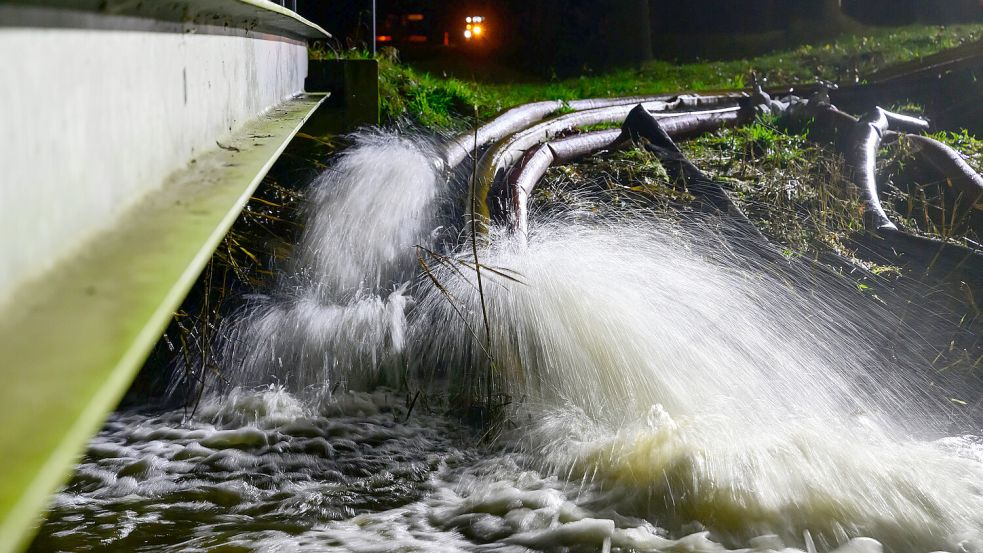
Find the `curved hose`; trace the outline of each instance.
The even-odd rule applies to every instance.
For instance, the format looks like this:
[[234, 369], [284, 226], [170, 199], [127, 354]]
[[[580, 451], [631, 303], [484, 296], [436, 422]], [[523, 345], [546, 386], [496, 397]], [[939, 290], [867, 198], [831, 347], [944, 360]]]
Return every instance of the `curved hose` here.
[[[511, 208], [507, 216], [507, 221], [513, 233], [523, 238], [527, 235], [528, 222], [528, 197], [551, 165], [568, 163], [582, 157], [604, 150], [614, 149], [626, 142], [629, 136], [619, 129], [614, 129], [581, 134], [542, 144], [537, 148], [526, 153], [508, 179], [508, 198]], [[684, 113], [662, 120], [661, 125], [668, 135], [677, 139], [712, 131], [737, 122], [739, 115], [735, 110]]]
[[568, 107], [574, 112], [620, 105], [633, 105], [639, 103], [669, 100], [674, 95], [657, 95], [632, 97], [583, 99], [566, 102], [559, 100], [534, 102], [510, 109], [486, 124], [478, 128], [477, 135], [473, 132], [461, 134], [446, 144], [444, 151], [444, 159], [448, 167], [453, 169], [476, 150], [544, 119], [550, 115]]
[[528, 224], [528, 199], [534, 188], [551, 165], [558, 163], [565, 163], [586, 155], [617, 147], [619, 142], [623, 142], [623, 133], [616, 129], [586, 133], [543, 144], [527, 153], [519, 162], [518, 169], [510, 174], [508, 180], [508, 199], [511, 209], [507, 211], [506, 218], [510, 231], [524, 242], [527, 236]]
[[[521, 159], [524, 152], [565, 132], [587, 125], [620, 123], [636, 105], [626, 106], [614, 106], [572, 113], [526, 128], [500, 141], [486, 152], [480, 159], [476, 170], [477, 180], [476, 193], [478, 197], [479, 215], [487, 221], [491, 219], [491, 207], [489, 201], [492, 189], [496, 182], [502, 182], [501, 176]], [[735, 96], [716, 96], [710, 97], [688, 96], [669, 101], [659, 101], [637, 104], [648, 110], [659, 112], [658, 117], [677, 117], [682, 114], [667, 111], [676, 109], [718, 105], [722, 103], [733, 103]], [[726, 112], [731, 111], [736, 113], [739, 108], [735, 106], [710, 111]]]
[[946, 185], [952, 188], [955, 195], [953, 203], [953, 221], [968, 221], [983, 200], [983, 178], [971, 167], [966, 162], [959, 153], [950, 147], [934, 139], [919, 135], [905, 135], [913, 147], [914, 153], [924, 162], [932, 167], [945, 177]]
[[[799, 103], [788, 110], [787, 116], [799, 122], [811, 119], [820, 132], [809, 132], [810, 140], [825, 140], [833, 143], [838, 150], [850, 156], [856, 172], [854, 181], [864, 194], [867, 211], [878, 231], [876, 236], [853, 237], [854, 247], [889, 263], [920, 267], [943, 278], [953, 278], [967, 282], [979, 282], [979, 275], [983, 273], [983, 253], [960, 245], [899, 230], [887, 217], [878, 199], [873, 163], [880, 143], [885, 138], [893, 138], [899, 134], [885, 129], [894, 121], [907, 128], [924, 129], [926, 124], [913, 119], [901, 119], [879, 108], [860, 121], [828, 104], [803, 105]], [[970, 190], [983, 190], [983, 180], [964, 163], [956, 152], [934, 140], [916, 135], [907, 135], [927, 160], [949, 176], [955, 168], [965, 178]], [[860, 141], [844, 146], [843, 138], [849, 136]], [[974, 275], [972, 279], [965, 280], [966, 275]]]
[[897, 230], [896, 226], [887, 216], [879, 200], [876, 176], [876, 158], [884, 133], [888, 130], [889, 121], [882, 108], [876, 108], [870, 114], [859, 121], [854, 134], [854, 146], [850, 154], [850, 160], [854, 168], [854, 183], [862, 192], [865, 205], [865, 215], [878, 230], [890, 229]]
[[659, 100], [598, 108], [567, 114], [521, 130], [502, 140], [485, 153], [479, 161], [478, 175], [486, 180], [493, 180], [499, 171], [513, 165], [521, 156], [524, 151], [559, 134], [583, 126], [601, 124], [620, 123], [638, 105], [642, 105], [647, 111], [663, 113], [667, 116], [673, 111], [730, 105], [736, 110], [737, 95], [722, 95], [718, 96], [680, 96], [670, 100]]

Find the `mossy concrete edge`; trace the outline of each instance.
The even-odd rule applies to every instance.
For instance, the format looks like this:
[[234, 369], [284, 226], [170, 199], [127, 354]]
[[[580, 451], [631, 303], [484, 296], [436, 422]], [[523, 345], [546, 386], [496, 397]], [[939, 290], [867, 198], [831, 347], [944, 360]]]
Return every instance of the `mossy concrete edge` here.
[[15, 300], [4, 306], [0, 327], [0, 344], [5, 382], [0, 389], [0, 448], [0, 553], [20, 551], [27, 543], [52, 492], [60, 485], [88, 441], [116, 405], [168, 321], [275, 160], [324, 99], [324, 95], [305, 95], [283, 103], [222, 141], [219, 147], [191, 161], [188, 169], [172, 175], [162, 188], [148, 196], [113, 226], [45, 276], [18, 289]]

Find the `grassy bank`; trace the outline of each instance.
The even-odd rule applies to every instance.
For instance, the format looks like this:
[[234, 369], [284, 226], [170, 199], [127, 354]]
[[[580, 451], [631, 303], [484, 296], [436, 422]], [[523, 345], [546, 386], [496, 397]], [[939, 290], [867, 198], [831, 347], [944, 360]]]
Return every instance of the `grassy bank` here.
[[[469, 126], [477, 106], [479, 119], [485, 121], [504, 109], [530, 101], [658, 93], [743, 87], [751, 69], [777, 83], [811, 82], [816, 77], [843, 82], [861, 78], [883, 68], [983, 38], [983, 25], [947, 27], [915, 27], [879, 31], [865, 38], [852, 37], [745, 60], [678, 64], [654, 61], [639, 68], [564, 80], [500, 84], [438, 77], [399, 62], [394, 50], [383, 51], [379, 57], [383, 117], [390, 123], [408, 120], [435, 130]], [[133, 404], [144, 405], [148, 398], [159, 398], [172, 380], [178, 378], [176, 401], [193, 413], [206, 382], [224, 379], [210, 346], [225, 317], [237, 310], [242, 295], [269, 293], [278, 264], [291, 256], [291, 247], [302, 230], [303, 187], [323, 169], [328, 158], [344, 145], [301, 134], [265, 179], [171, 324], [130, 394]], [[847, 237], [863, 228], [861, 201], [849, 181], [842, 158], [830, 149], [811, 144], [804, 135], [790, 134], [767, 119], [744, 128], [723, 130], [686, 143], [683, 148], [696, 164], [729, 185], [729, 190], [757, 227], [791, 256], [817, 257], [829, 251], [851, 259]], [[584, 208], [640, 204], [660, 208], [670, 217], [693, 198], [673, 185], [657, 160], [640, 149], [587, 158], [576, 164], [552, 168], [534, 198], [541, 206], [596, 202]], [[975, 167], [983, 167], [983, 142], [963, 133], [937, 136], [966, 153]], [[901, 181], [900, 172], [911, 159], [891, 153], [882, 164], [886, 180]], [[891, 213], [909, 227], [931, 234], [934, 229], [908, 211]], [[340, 53], [314, 50], [315, 57], [336, 57]], [[900, 111], [917, 112], [920, 106], [906, 106]], [[339, 55], [366, 57], [355, 50]], [[871, 272], [891, 269], [867, 265]], [[596, 194], [580, 194], [586, 188]]]
[[[817, 78], [843, 83], [860, 81], [877, 71], [894, 64], [913, 60], [983, 38], [983, 25], [957, 25], [948, 27], [924, 26], [869, 30], [864, 36], [846, 35], [834, 40], [742, 60], [676, 64], [663, 61], [651, 61], [640, 67], [601, 74], [590, 74], [572, 79], [503, 84], [448, 78], [416, 70], [411, 66], [399, 63], [395, 52], [389, 48], [380, 54], [380, 79], [383, 118], [390, 123], [404, 117], [428, 127], [460, 127], [473, 117], [476, 105], [480, 119], [485, 120], [504, 109], [531, 101], [551, 99], [569, 100], [578, 98], [667, 93], [685, 90], [693, 91], [744, 87], [752, 69], [774, 84], [812, 83]], [[316, 50], [311, 54], [316, 57], [366, 56], [358, 51], [342, 52]], [[492, 69], [476, 65], [476, 74], [488, 73]]]

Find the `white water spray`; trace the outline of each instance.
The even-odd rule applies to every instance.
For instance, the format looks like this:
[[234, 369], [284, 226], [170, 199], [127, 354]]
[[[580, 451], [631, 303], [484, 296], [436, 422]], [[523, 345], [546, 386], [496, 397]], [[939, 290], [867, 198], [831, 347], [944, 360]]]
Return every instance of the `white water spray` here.
[[487, 357], [446, 298], [448, 293], [464, 305], [471, 327], [481, 329], [481, 314], [474, 282], [446, 269], [438, 277], [446, 290], [432, 290], [417, 306], [420, 336], [413, 343], [431, 341], [425, 365], [484, 367], [490, 362], [512, 400], [523, 404], [513, 415], [520, 423], [515, 438], [544, 470], [557, 476], [582, 478], [610, 492], [604, 497], [606, 507], [677, 529], [696, 521], [708, 527], [717, 540], [739, 547], [758, 535], [778, 534], [785, 543], [803, 545], [803, 530], [828, 551], [858, 536], [873, 536], [890, 547], [903, 550], [980, 550], [983, 525], [983, 470], [978, 451], [964, 441], [922, 441], [911, 434], [930, 435], [936, 428], [909, 367], [881, 351], [889, 337], [878, 331], [873, 302], [827, 278], [751, 260], [756, 252], [735, 251], [713, 232], [630, 216], [613, 222], [575, 223], [553, 220], [532, 224], [528, 248], [499, 237], [478, 254], [483, 264], [514, 270], [523, 284], [503, 280], [484, 288], [492, 339]]
[[[557, 216], [531, 223], [528, 247], [520, 247], [497, 230], [478, 254], [482, 264], [515, 272], [521, 284], [489, 274], [485, 288], [491, 338], [488, 354], [482, 353], [483, 322], [472, 271], [435, 264], [439, 288], [420, 276], [412, 288], [416, 243], [426, 243], [436, 224], [438, 177], [434, 152], [398, 137], [375, 135], [360, 140], [316, 185], [307, 229], [290, 273], [283, 276], [275, 295], [254, 300], [230, 343], [229, 358], [242, 370], [235, 383], [250, 386], [277, 377], [296, 390], [313, 386], [394, 384], [411, 368], [416, 375], [443, 374], [453, 387], [462, 374], [486, 371], [490, 356], [497, 386], [516, 403], [514, 442], [538, 470], [604, 492], [581, 500], [597, 512], [642, 518], [684, 536], [695, 524], [707, 527], [713, 540], [734, 547], [773, 542], [759, 536], [777, 534], [776, 543], [802, 547], [871, 549], [856, 536], [872, 536], [895, 550], [983, 551], [983, 467], [979, 448], [971, 438], [934, 441], [924, 437], [937, 429], [907, 365], [882, 352], [889, 332], [877, 326], [878, 318], [850, 304], [866, 302], [827, 276], [777, 269], [703, 227], [659, 224], [648, 213], [574, 222]], [[602, 524], [576, 522], [605, 545], [657, 550], [670, 543]], [[513, 543], [552, 547], [583, 530], [554, 521], [540, 534], [524, 523]], [[504, 518], [522, 518], [508, 508]]]
[[295, 391], [311, 388], [318, 390], [331, 389], [339, 382], [355, 388], [387, 383], [398, 385], [400, 361], [406, 345], [406, 311], [413, 301], [406, 289], [413, 276], [416, 263], [416, 244], [429, 245], [435, 224], [440, 188], [438, 155], [425, 143], [391, 134], [373, 132], [356, 135], [355, 142], [311, 185], [304, 232], [287, 272], [280, 275], [272, 295], [252, 298], [248, 306], [236, 319], [224, 348], [225, 365], [232, 368], [234, 385], [253, 386], [277, 380]]

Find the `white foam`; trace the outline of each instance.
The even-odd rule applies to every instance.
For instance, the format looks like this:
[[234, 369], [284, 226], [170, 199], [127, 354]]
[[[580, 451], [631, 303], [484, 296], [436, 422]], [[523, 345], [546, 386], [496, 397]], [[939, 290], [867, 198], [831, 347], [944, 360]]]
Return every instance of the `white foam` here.
[[[345, 497], [354, 501], [398, 480], [426, 473], [429, 494], [406, 505], [317, 522], [303, 532], [258, 532], [242, 539], [264, 550], [355, 550], [460, 551], [475, 547], [556, 549], [566, 547], [652, 551], [798, 550], [876, 553], [881, 550], [983, 552], [983, 457], [976, 437], [929, 438], [939, 427], [911, 367], [901, 364], [904, 335], [882, 327], [884, 312], [836, 279], [768, 261], [714, 230], [717, 220], [662, 224], [646, 213], [599, 217], [590, 210], [532, 221], [527, 247], [511, 241], [499, 228], [480, 244], [479, 261], [517, 277], [518, 283], [485, 270], [490, 357], [483, 352], [484, 324], [473, 271], [433, 264], [440, 288], [416, 274], [414, 244], [428, 241], [436, 222], [439, 181], [432, 150], [396, 135], [364, 135], [317, 183], [312, 193], [308, 226], [294, 262], [269, 297], [255, 298], [232, 327], [222, 355], [236, 385], [250, 387], [275, 381], [278, 386], [205, 401], [200, 427], [176, 432], [155, 428], [136, 432], [144, 444], [99, 449], [121, 459], [85, 469], [86, 486], [103, 486], [111, 498], [190, 486], [198, 497], [256, 508], [251, 491], [214, 489], [209, 478], [178, 483], [159, 468], [199, 462], [215, 474], [270, 474], [290, 466], [290, 478], [274, 478], [282, 496], [275, 512], [308, 514], [333, 498], [345, 467], [333, 459], [355, 453], [367, 478]], [[419, 428], [399, 426], [386, 393], [352, 394], [349, 390], [437, 374], [433, 391], [504, 392], [512, 399], [514, 430], [499, 438], [506, 453], [486, 453], [480, 466], [447, 469], [448, 452], [380, 478], [370, 472], [400, 456], [398, 449], [364, 444], [417, 444]], [[375, 421], [370, 432], [346, 416]], [[470, 245], [462, 244], [457, 256], [467, 262]], [[316, 472], [332, 484], [307, 478]]]
[[405, 288], [416, 272], [416, 245], [428, 246], [435, 223], [441, 184], [436, 152], [425, 144], [391, 133], [365, 132], [314, 182], [308, 195], [305, 231], [286, 272], [278, 275], [278, 284], [271, 295], [256, 297], [225, 327], [222, 355], [228, 378], [239, 387], [276, 382], [294, 391], [334, 389], [338, 383], [354, 389], [370, 389], [377, 385], [399, 385], [401, 356], [406, 347], [406, 311], [414, 301]]
[[[917, 416], [923, 406], [904, 366], [880, 353], [870, 307], [832, 282], [805, 280], [805, 293], [781, 279], [808, 275], [775, 273], [728, 251], [729, 244], [711, 233], [693, 234], [639, 218], [611, 222], [535, 225], [526, 249], [500, 238], [478, 254], [484, 264], [507, 268], [522, 279], [521, 285], [489, 274], [485, 297], [491, 328], [489, 351], [499, 386], [523, 404], [514, 419], [528, 422], [509, 435], [549, 473], [583, 479], [611, 489], [618, 511], [678, 527], [698, 520], [726, 543], [741, 543], [764, 534], [777, 534], [787, 543], [798, 543], [805, 529], [824, 544], [840, 544], [855, 536], [872, 536], [896, 549], [972, 548], [983, 526], [983, 463], [954, 454], [938, 443], [907, 437], [909, 430], [929, 430]], [[447, 300], [445, 290], [434, 290], [419, 302], [421, 341], [431, 341], [423, 365], [467, 367], [482, 376], [489, 362]], [[484, 331], [475, 280], [446, 271], [439, 275], [444, 288], [460, 302], [472, 328]]]

